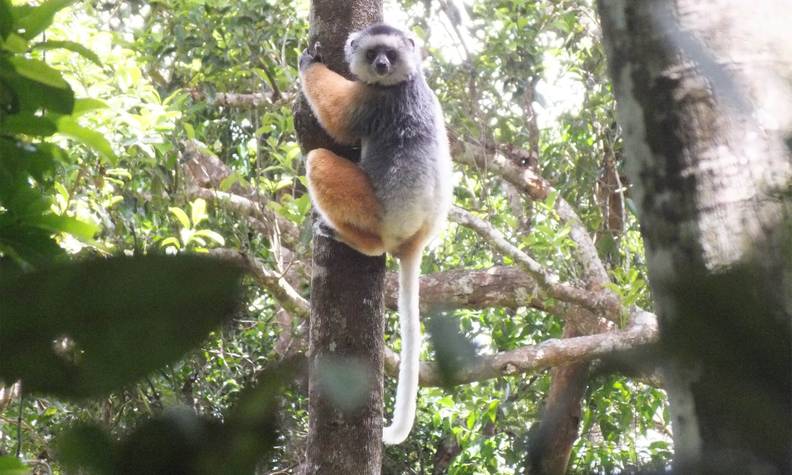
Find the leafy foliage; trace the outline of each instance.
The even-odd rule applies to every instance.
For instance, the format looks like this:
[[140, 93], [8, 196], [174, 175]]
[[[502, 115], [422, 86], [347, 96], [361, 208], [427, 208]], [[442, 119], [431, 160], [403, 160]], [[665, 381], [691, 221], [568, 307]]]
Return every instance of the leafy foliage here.
[[176, 358], [201, 341], [208, 332], [236, 310], [238, 286], [241, 270], [235, 266], [196, 256], [184, 256], [179, 258], [147, 257], [107, 259], [65, 264], [0, 280], [0, 296], [3, 302], [4, 323], [0, 346], [11, 355], [29, 354], [23, 358], [5, 359], [0, 367], [0, 377], [7, 381], [22, 379], [27, 390], [67, 397], [96, 397], [133, 382]]
[[[285, 276], [306, 297], [307, 279], [291, 278], [308, 254], [303, 234], [310, 211], [290, 108], [296, 93], [296, 61], [308, 33], [307, 2], [183, 0], [166, 1], [48, 1], [29, 4], [0, 0], [0, 378], [0, 388], [20, 377], [25, 381], [23, 399], [0, 398], [0, 454], [14, 454], [19, 443], [21, 459], [96, 473], [243, 473], [293, 470], [301, 457], [307, 424], [305, 387], [286, 384], [298, 369], [273, 363], [300, 352], [304, 322], [284, 314], [275, 299], [251, 281], [243, 289], [244, 306], [236, 306], [238, 269], [182, 254], [210, 252], [212, 248], [240, 249]], [[621, 154], [603, 56], [589, 1], [480, 0], [454, 12], [449, 3], [406, 0], [388, 6], [399, 10], [428, 47], [427, 73], [442, 102], [452, 134], [527, 151], [559, 191], [542, 203], [516, 199], [504, 181], [485, 170], [461, 167], [455, 202], [486, 219], [516, 245], [569, 282], [581, 277], [570, 258], [574, 245], [552, 206], [559, 195], [574, 204], [609, 265], [613, 288], [626, 305], [650, 306], [640, 235], [627, 198], [621, 230], [613, 229], [599, 195], [608, 158], [618, 171]], [[523, 466], [530, 427], [539, 421], [551, 378], [547, 371], [452, 387], [421, 389], [417, 427], [406, 444], [386, 450], [385, 473], [412, 473], [438, 466], [452, 474], [515, 473]], [[607, 472], [670, 458], [667, 405], [663, 391], [622, 375], [596, 375], [585, 397], [580, 436], [572, 452], [571, 473]], [[433, 324], [432, 335], [451, 335], [456, 346], [433, 343], [425, 357], [453, 363], [469, 359], [472, 353], [506, 351], [561, 336], [561, 320], [534, 307], [459, 309]], [[216, 188], [255, 199], [299, 232], [267, 234], [225, 202], [193, 197], [183, 167], [188, 143], [220, 160], [230, 171]], [[453, 224], [424, 261], [423, 272], [512, 264], [468, 229]], [[341, 399], [359, 382], [340, 365]], [[256, 105], [233, 105], [226, 94], [256, 94]], [[2, 456], [0, 474], [23, 470], [15, 457]], [[388, 321], [389, 347], [399, 348], [394, 315]], [[396, 382], [386, 380], [386, 394], [392, 398]], [[21, 441], [16, 438], [16, 420], [21, 415]]]

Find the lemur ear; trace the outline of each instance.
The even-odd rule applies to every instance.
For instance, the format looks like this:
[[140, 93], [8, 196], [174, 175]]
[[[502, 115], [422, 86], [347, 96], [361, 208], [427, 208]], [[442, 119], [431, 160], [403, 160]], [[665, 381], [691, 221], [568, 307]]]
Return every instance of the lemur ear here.
[[346, 42], [346, 46], [347, 48], [352, 50], [357, 49], [361, 32], [352, 32], [348, 37]]
[[415, 47], [415, 42], [413, 38], [409, 37], [407, 37], [407, 42], [409, 43], [410, 47], [414, 49]]

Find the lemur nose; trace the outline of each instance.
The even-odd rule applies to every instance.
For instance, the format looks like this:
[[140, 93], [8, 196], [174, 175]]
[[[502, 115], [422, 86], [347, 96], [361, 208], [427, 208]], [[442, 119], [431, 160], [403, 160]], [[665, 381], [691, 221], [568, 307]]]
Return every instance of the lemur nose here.
[[382, 74], [388, 72], [389, 66], [389, 64], [387, 60], [383, 59], [377, 59], [374, 64], [375, 69], [377, 73]]

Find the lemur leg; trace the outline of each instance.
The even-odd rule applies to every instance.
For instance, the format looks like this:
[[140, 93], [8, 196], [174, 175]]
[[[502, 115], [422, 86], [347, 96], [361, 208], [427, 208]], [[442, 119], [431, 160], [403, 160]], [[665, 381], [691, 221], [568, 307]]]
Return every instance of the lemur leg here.
[[307, 177], [309, 193], [315, 206], [337, 234], [341, 241], [363, 254], [375, 256], [385, 253], [380, 233], [381, 208], [368, 177], [358, 166], [328, 150], [320, 148], [310, 151], [307, 157]]
[[349, 80], [329, 69], [322, 63], [315, 62], [301, 68], [300, 75], [303, 91], [314, 114], [325, 131], [338, 142], [344, 144], [351, 144], [357, 141], [360, 137], [355, 137], [349, 128], [350, 119], [348, 114], [362, 99], [365, 87], [362, 83]]

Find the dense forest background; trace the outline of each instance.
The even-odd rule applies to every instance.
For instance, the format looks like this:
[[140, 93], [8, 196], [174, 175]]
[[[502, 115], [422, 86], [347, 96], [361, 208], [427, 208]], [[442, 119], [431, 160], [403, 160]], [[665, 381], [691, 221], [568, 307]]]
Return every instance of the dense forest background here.
[[[303, 156], [294, 130], [293, 107], [299, 93], [296, 64], [308, 38], [309, 3], [267, 0], [67, 1], [28, 2], [0, 0], [0, 306], [0, 384], [0, 473], [60, 473], [72, 466], [110, 474], [124, 461], [200, 459], [206, 467], [230, 457], [258, 473], [294, 473], [304, 456], [307, 433], [307, 377], [302, 359], [306, 350], [310, 274], [311, 205], [305, 189]], [[538, 441], [553, 437], [540, 423], [550, 407], [571, 407], [572, 434], [557, 448], [569, 473], [607, 473], [664, 468], [672, 458], [669, 406], [662, 379], [636, 349], [653, 342], [657, 332], [642, 241], [629, 181], [623, 173], [623, 150], [595, 5], [590, 0], [487, 0], [458, 2], [386, 1], [384, 20], [410, 28], [424, 45], [426, 77], [444, 107], [455, 163], [455, 206], [447, 229], [432, 245], [423, 261], [422, 306], [427, 337], [422, 360], [441, 362], [423, 375], [416, 423], [407, 443], [384, 450], [383, 473], [516, 474], [531, 465]], [[353, 362], [341, 361], [323, 368], [328, 389], [353, 411], [365, 383]], [[389, 413], [395, 388], [395, 353], [399, 349], [393, 274], [387, 280], [385, 411]], [[442, 362], [451, 360], [468, 372], [444, 378]], [[253, 430], [272, 434], [246, 446], [241, 435]], [[211, 255], [223, 263], [196, 258], [191, 255]], [[160, 256], [186, 256], [176, 264]]]

